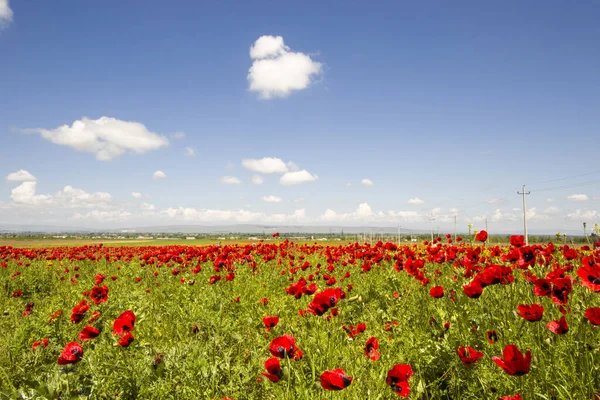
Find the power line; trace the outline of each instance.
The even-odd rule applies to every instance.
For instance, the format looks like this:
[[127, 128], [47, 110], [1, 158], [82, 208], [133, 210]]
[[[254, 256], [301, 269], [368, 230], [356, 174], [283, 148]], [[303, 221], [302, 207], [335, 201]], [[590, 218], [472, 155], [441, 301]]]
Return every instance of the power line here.
[[561, 178], [553, 179], [545, 181], [535, 183], [532, 185], [538, 185], [564, 180], [576, 178], [584, 176], [592, 175], [593, 174], [600, 173], [600, 170], [596, 171], [594, 171], [586, 173], [575, 175], [570, 176]]
[[559, 189], [572, 188], [591, 185], [598, 184], [600, 184], [600, 180], [592, 180], [594, 181], [589, 181], [564, 185], [553, 187], [548, 187], [540, 189], [536, 189], [537, 192], [543, 191], [547, 191]]

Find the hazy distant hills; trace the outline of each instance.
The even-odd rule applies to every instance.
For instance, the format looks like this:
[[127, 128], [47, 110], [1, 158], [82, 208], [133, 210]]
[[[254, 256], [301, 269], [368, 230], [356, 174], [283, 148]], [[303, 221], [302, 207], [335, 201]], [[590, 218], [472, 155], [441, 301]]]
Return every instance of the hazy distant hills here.
[[[142, 234], [157, 233], [209, 234], [269, 234], [276, 232], [283, 234], [334, 234], [338, 235], [342, 233], [354, 235], [361, 234], [398, 234], [397, 227], [340, 226], [263, 225], [255, 224], [219, 225], [214, 226], [194, 225], [177, 225], [115, 228], [112, 229], [45, 225], [32, 225], [0, 224], [0, 233], [23, 233], [27, 232], [38, 233], [77, 233], [92, 232], [115, 233], [138, 233]], [[427, 234], [431, 231], [427, 229], [409, 229], [401, 228], [401, 234]], [[530, 234], [553, 235], [556, 231], [540, 230], [530, 230]], [[572, 230], [559, 230], [570, 235], [582, 235], [582, 231]], [[518, 234], [522, 232], [497, 231], [490, 234]], [[451, 231], [440, 230], [440, 234], [451, 233]], [[464, 231], [458, 234], [466, 234]]]

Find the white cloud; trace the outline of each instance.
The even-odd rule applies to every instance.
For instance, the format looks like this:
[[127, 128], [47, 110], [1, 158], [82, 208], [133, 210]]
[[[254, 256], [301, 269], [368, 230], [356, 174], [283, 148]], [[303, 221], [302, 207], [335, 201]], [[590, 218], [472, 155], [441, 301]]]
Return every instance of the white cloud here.
[[292, 52], [284, 43], [283, 37], [266, 35], [259, 38], [250, 49], [250, 56], [254, 61], [248, 72], [249, 90], [258, 92], [260, 98], [265, 99], [288, 96], [292, 91], [305, 89], [310, 85], [314, 77], [319, 75], [322, 71], [322, 65], [312, 60], [309, 55], [298, 52]]
[[156, 209], [154, 205], [147, 203], [142, 203], [140, 206], [141, 209], [145, 211], [154, 211]]
[[554, 199], [552, 198], [548, 198], [547, 197], [546, 202], [550, 202], [549, 203], [554, 201]]
[[192, 222], [247, 223], [254, 222], [277, 223], [293, 223], [302, 222], [305, 218], [305, 209], [296, 210], [291, 214], [267, 214], [260, 212], [254, 212], [246, 210], [221, 210], [207, 209], [181, 208], [170, 208], [163, 210], [158, 213], [160, 216], [171, 219], [177, 219]]
[[302, 203], [304, 202], [304, 198], [298, 198], [292, 201], [295, 203]]
[[166, 173], [160, 170], [158, 170], [154, 172], [152, 177], [153, 177], [154, 180], [162, 179], [166, 179], [167, 177]]
[[348, 182], [348, 184], [347, 182], [345, 186], [347, 187], [351, 187], [352, 185], [352, 183]]
[[289, 51], [289, 49], [284, 43], [283, 37], [279, 36], [264, 35], [257, 39], [254, 44], [250, 49], [250, 57], [253, 59], [259, 59], [271, 57], [276, 57]]
[[283, 173], [288, 172], [288, 167], [284, 161], [278, 158], [269, 157], [265, 157], [261, 159], [246, 159], [242, 160], [242, 164], [245, 168], [255, 172], [266, 174], [277, 173]]
[[13, 17], [13, 12], [10, 7], [9, 4], [9, 0], [0, 0], [0, 28], [2, 24], [3, 23], [7, 23], [12, 21]]
[[138, 192], [132, 192], [131, 194], [134, 198], [138, 199], [142, 198], [142, 194]]
[[84, 214], [76, 213], [71, 216], [71, 219], [76, 220], [95, 220], [101, 222], [118, 222], [126, 220], [133, 216], [131, 212], [115, 210], [117, 211], [104, 211], [94, 210]]
[[252, 179], [252, 183], [258, 185], [263, 184], [264, 180], [262, 176], [258, 175], [253, 175]]
[[52, 201], [52, 197], [48, 195], [36, 195], [37, 182], [31, 181], [28, 182], [24, 182], [16, 188], [12, 189], [11, 193], [11, 197], [14, 202], [19, 204], [32, 205], [39, 205], [48, 204]]
[[240, 184], [241, 182], [241, 180], [236, 177], [232, 176], [224, 176], [219, 179], [219, 180], [221, 183], [228, 184]]
[[589, 197], [587, 195], [583, 194], [573, 194], [566, 197], [570, 200], [575, 201], [585, 201], [589, 200]]
[[551, 207], [547, 207], [544, 211], [544, 213], [549, 214], [556, 214], [560, 212], [560, 209], [558, 207], [552, 206]]
[[189, 157], [194, 157], [196, 154], [196, 152], [195, 148], [191, 147], [187, 146], [189, 147], [186, 147], [184, 152], [184, 156]]
[[366, 178], [361, 180], [361, 184], [364, 186], [370, 186], [374, 185], [374, 184], [371, 179]]
[[289, 171], [298, 171], [300, 169], [297, 164], [292, 161], [290, 161], [286, 163], [287, 166]]
[[308, 182], [312, 182], [317, 180], [320, 178], [316, 175], [312, 175], [306, 170], [300, 170], [302, 171], [289, 172], [285, 173], [280, 179], [280, 184], [285, 185], [293, 185]]
[[375, 215], [368, 203], [361, 203], [358, 207], [354, 212], [349, 213], [337, 214], [333, 209], [328, 209], [318, 218], [322, 221], [332, 222], [353, 221], [364, 221], [369, 218], [375, 216]]
[[590, 220], [600, 218], [600, 214], [597, 211], [593, 210], [584, 210], [579, 209], [567, 214], [567, 218], [574, 220]]
[[393, 211], [389, 210], [387, 214], [388, 216], [396, 219], [399, 218], [406, 221], [415, 221], [420, 219], [422, 217], [417, 212], [411, 211]]
[[169, 136], [173, 139], [178, 140], [184, 139], [186, 136], [184, 132], [176, 132], [172, 134]]
[[78, 151], [96, 154], [96, 159], [106, 161], [114, 159], [126, 153], [143, 153], [158, 149], [169, 144], [168, 139], [150, 131], [142, 123], [124, 121], [113, 118], [105, 117], [95, 120], [84, 118], [76, 121], [70, 126], [66, 125], [50, 130], [40, 128], [23, 130], [24, 133], [39, 133], [43, 138], [56, 144], [71, 147]]
[[273, 203], [279, 203], [283, 200], [281, 198], [273, 195], [268, 195], [270, 196], [263, 196], [262, 199], [263, 201]]
[[505, 199], [501, 197], [496, 197], [492, 198], [485, 200], [485, 203], [492, 205], [500, 205], [504, 203], [505, 203]]
[[425, 202], [421, 199], [417, 197], [416, 197], [408, 200], [408, 204], [415, 205], [419, 205], [424, 203]]
[[19, 170], [17, 171], [9, 174], [6, 178], [7, 181], [16, 182], [20, 182], [35, 181], [37, 180], [32, 174], [25, 170]]
[[11, 191], [11, 198], [16, 205], [37, 206], [51, 206], [67, 208], [84, 208], [109, 207], [113, 197], [108, 193], [103, 192], [89, 193], [81, 189], [78, 189], [68, 185], [54, 195], [40, 194], [36, 194], [37, 188], [37, 182], [28, 181], [23, 183]]

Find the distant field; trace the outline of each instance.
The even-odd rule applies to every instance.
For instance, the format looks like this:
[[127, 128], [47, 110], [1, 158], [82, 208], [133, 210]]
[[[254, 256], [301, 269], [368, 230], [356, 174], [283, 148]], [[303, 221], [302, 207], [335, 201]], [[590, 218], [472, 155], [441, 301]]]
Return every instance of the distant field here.
[[[101, 243], [107, 246], [160, 246], [171, 245], [194, 246], [199, 246], [215, 244], [250, 244], [260, 242], [255, 240], [228, 240], [206, 239], [184, 240], [158, 240], [154, 239], [108, 240], [76, 239], [18, 239], [0, 240], [0, 246], [25, 247], [52, 247], [73, 246], [96, 245]], [[302, 244], [308, 244], [317, 243], [321, 245], [338, 245], [346, 242], [336, 241], [295, 241], [295, 243]], [[274, 240], [268, 240], [267, 243], [278, 243]], [[280, 242], [286, 239], [284, 237]]]

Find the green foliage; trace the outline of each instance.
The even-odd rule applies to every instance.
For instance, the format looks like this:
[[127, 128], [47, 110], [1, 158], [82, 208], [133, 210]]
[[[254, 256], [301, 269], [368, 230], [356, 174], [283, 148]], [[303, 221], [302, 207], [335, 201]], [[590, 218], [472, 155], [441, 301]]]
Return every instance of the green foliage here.
[[[252, 252], [256, 270], [239, 261], [235, 263], [235, 280], [208, 284], [214, 274], [212, 262], [190, 261], [187, 267], [177, 263], [142, 265], [138, 257], [129, 262], [98, 260], [32, 260], [28, 266], [10, 257], [5, 268], [0, 268], [0, 399], [90, 398], [95, 399], [306, 399], [325, 398], [356, 399], [386, 399], [397, 398], [385, 383], [386, 373], [397, 363], [411, 364], [415, 374], [410, 380], [413, 399], [494, 399], [519, 392], [526, 399], [588, 399], [600, 390], [600, 333], [583, 318], [586, 308], [600, 305], [600, 296], [576, 284], [569, 300], [569, 333], [558, 337], [545, 328], [545, 323], [561, 316], [558, 307], [547, 298], [536, 297], [517, 269], [514, 284], [488, 286], [478, 300], [464, 296], [462, 272], [450, 263], [428, 263], [424, 270], [432, 282], [425, 288], [407, 272], [395, 272], [393, 259], [375, 264], [369, 273], [361, 273], [360, 264], [343, 266], [349, 255], [334, 263], [338, 285], [347, 290], [347, 298], [339, 302], [339, 315], [330, 319], [309, 314], [300, 317], [298, 310], [306, 309], [312, 297], [295, 298], [284, 291], [291, 282], [315, 273], [315, 264], [328, 265], [322, 249], [305, 255], [312, 268], [290, 275], [289, 259], [280, 255], [268, 263]], [[305, 357], [298, 361], [281, 360], [285, 378], [276, 384], [261, 376], [271, 339], [286, 333], [294, 336]], [[509, 342], [533, 352], [532, 372], [522, 377], [508, 376], [491, 361]], [[60, 367], [56, 361], [66, 343], [76, 340], [93, 311], [100, 311], [102, 317], [90, 324], [101, 330], [100, 336], [83, 344], [84, 354], [80, 363]], [[98, 272], [107, 276], [103, 283], [109, 287], [108, 302], [93, 305], [80, 324], [70, 322], [71, 309], [83, 298], [82, 292], [93, 288]], [[118, 337], [112, 334], [113, 321], [128, 308], [136, 313], [133, 344], [125, 348], [117, 345]], [[342, 367], [354, 380], [349, 387], [338, 393], [326, 393], [318, 383], [322, 371]], [[527, 322], [515, 314], [518, 304], [540, 303], [547, 309], [541, 322]], [[473, 366], [463, 366], [455, 351], [464, 344], [484, 352], [486, 356]], [[371, 335], [379, 338], [381, 358], [373, 362], [363, 355], [365, 342]], [[343, 324], [367, 323], [367, 330], [352, 340], [342, 328]], [[261, 319], [268, 315], [280, 316], [280, 323], [267, 334]], [[429, 287], [442, 284], [446, 296], [434, 300], [429, 294]], [[487, 330], [497, 330], [499, 341], [490, 345], [485, 338]], [[49, 347], [31, 348], [33, 341], [49, 338]], [[27, 302], [34, 302], [32, 315], [22, 316]], [[48, 319], [57, 309], [65, 312], [51, 324]], [[531, 271], [541, 277], [548, 269], [537, 265]], [[291, 246], [289, 253], [299, 257], [304, 250]], [[316, 282], [321, 290], [327, 286], [318, 276]], [[191, 270], [199, 263], [203, 269], [195, 275]], [[10, 297], [15, 290], [22, 290], [22, 297]], [[171, 271], [175, 265], [182, 271], [176, 276]], [[347, 270], [352, 276], [340, 283]], [[456, 301], [451, 300], [450, 291], [456, 291]], [[258, 300], [268, 298], [267, 307]], [[557, 259], [566, 266], [558, 251]], [[441, 270], [439, 278], [432, 271]]]

